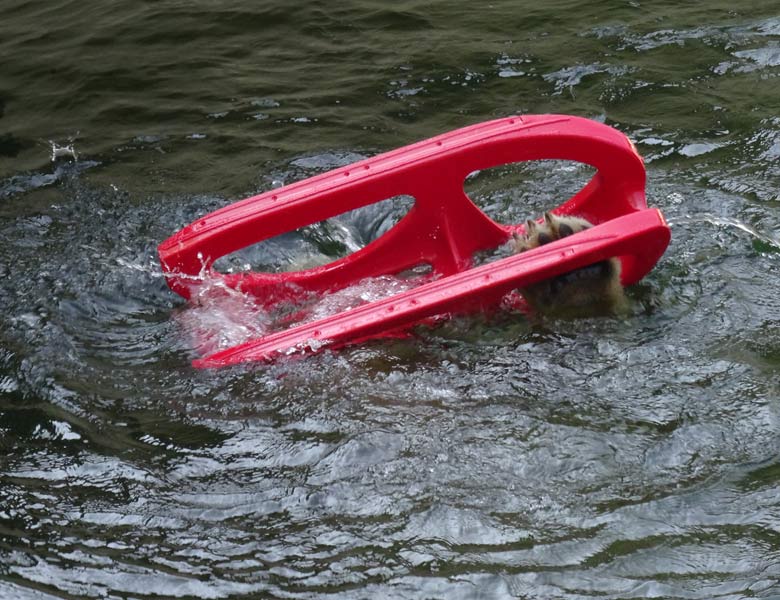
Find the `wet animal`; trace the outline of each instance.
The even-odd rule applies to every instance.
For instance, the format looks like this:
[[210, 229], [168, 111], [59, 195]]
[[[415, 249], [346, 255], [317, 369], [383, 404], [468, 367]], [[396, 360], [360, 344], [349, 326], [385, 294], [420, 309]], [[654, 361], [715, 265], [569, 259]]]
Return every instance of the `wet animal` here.
[[[628, 303], [620, 282], [620, 261], [616, 258], [610, 258], [530, 285], [519, 290], [530, 306], [535, 312], [555, 317], [571, 318], [615, 314], [627, 311]], [[528, 251], [585, 230], [594, 226], [590, 222], [582, 218], [570, 216], [559, 216], [546, 211], [542, 224], [532, 220], [526, 221], [525, 235], [514, 234], [515, 252]]]

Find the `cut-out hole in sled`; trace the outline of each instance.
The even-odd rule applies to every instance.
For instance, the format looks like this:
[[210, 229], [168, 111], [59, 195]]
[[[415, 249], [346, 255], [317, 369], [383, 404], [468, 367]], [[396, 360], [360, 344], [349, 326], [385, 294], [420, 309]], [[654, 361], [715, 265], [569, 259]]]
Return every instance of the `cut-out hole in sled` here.
[[540, 217], [545, 211], [556, 208], [564, 198], [568, 198], [587, 185], [597, 172], [594, 168], [580, 162], [559, 160], [540, 160], [505, 164], [471, 173], [466, 177], [464, 184], [464, 192], [486, 215], [499, 224], [510, 225], [523, 222], [530, 217]]
[[[290, 327], [209, 355], [193, 362], [198, 367], [216, 367], [254, 360], [272, 360], [280, 355], [305, 354], [396, 333], [436, 316], [492, 308], [510, 291], [613, 257], [620, 257], [622, 285], [634, 284], [652, 268], [669, 244], [670, 232], [659, 210], [646, 208], [644, 164], [629, 140], [617, 130], [587, 119], [562, 115], [538, 115], [499, 119], [447, 133], [232, 204], [193, 222], [159, 246], [160, 261], [169, 286], [186, 298], [194, 297], [205, 275], [253, 297], [258, 305], [271, 310], [280, 303], [293, 302], [307, 295], [333, 293], [370, 278], [400, 274], [426, 263], [432, 270], [411, 289], [334, 314]], [[578, 215], [594, 224], [592, 228], [538, 248], [473, 268], [473, 255], [504, 244], [514, 233], [523, 233], [523, 225], [499, 224], [483, 213], [463, 191], [468, 174], [504, 164], [536, 160], [565, 160], [588, 164], [597, 171], [584, 187], [560, 203], [553, 213]], [[414, 197], [414, 205], [396, 225], [363, 248], [327, 264], [288, 273], [258, 272], [218, 273], [213, 262], [242, 248], [398, 195]]]
[[414, 204], [414, 197], [403, 195], [385, 199], [273, 237], [245, 247], [221, 257], [213, 262], [213, 269], [222, 274], [248, 272], [254, 269], [275, 272], [289, 272], [305, 270], [324, 265], [353, 253], [385, 234], [405, 216]]

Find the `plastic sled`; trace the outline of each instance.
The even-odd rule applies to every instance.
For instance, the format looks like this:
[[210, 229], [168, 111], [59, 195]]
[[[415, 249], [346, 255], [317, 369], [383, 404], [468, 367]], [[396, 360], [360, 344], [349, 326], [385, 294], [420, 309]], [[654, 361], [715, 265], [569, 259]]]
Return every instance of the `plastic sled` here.
[[[247, 361], [269, 361], [281, 355], [308, 353], [393, 334], [434, 317], [496, 307], [510, 291], [612, 257], [621, 260], [621, 282], [625, 287], [638, 281], [650, 271], [670, 243], [670, 231], [659, 210], [646, 208], [644, 163], [627, 137], [609, 126], [579, 117], [559, 115], [539, 115], [505, 118], [466, 127], [240, 201], [194, 221], [158, 246], [159, 258], [169, 287], [189, 299], [205, 274], [256, 299], [265, 309], [315, 293], [333, 292], [371, 277], [398, 274], [426, 264], [431, 269], [429, 280], [413, 289], [324, 318], [295, 326], [211, 354], [193, 362], [196, 367], [219, 367]], [[551, 212], [581, 216], [594, 224], [592, 228], [538, 248], [472, 268], [474, 252], [498, 247], [525, 226], [497, 224], [474, 205], [464, 191], [464, 180], [470, 173], [504, 164], [541, 159], [560, 159], [582, 162], [595, 167], [596, 173], [582, 189]], [[413, 207], [392, 229], [360, 250], [324, 266], [288, 273], [249, 272], [222, 274], [211, 268], [216, 259], [255, 243], [400, 194], [414, 197]]]

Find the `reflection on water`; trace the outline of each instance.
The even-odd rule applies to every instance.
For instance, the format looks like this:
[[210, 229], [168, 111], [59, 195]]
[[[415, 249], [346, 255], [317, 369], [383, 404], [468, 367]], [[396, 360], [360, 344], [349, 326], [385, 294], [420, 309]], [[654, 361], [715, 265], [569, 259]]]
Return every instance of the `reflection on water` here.
[[[778, 458], [780, 336], [777, 279], [780, 122], [776, 109], [780, 23], [773, 7], [762, 3], [652, 6], [639, 2], [584, 5], [558, 0], [533, 8], [503, 1], [459, 6], [403, 2], [384, 9], [361, 2], [294, 6], [57, 3], [37, 5], [14, 0], [5, 6], [0, 32], [0, 307], [0, 598], [230, 598], [772, 598], [780, 587]], [[299, 360], [216, 371], [194, 371], [189, 361], [207, 348], [220, 348], [263, 332], [274, 323], [244, 297], [217, 290], [190, 307], [168, 290], [157, 263], [155, 246], [184, 224], [235, 199], [470, 123], [513, 113], [569, 112], [609, 123], [630, 135], [648, 164], [648, 197], [673, 224], [672, 244], [655, 271], [630, 291], [634, 311], [625, 319], [532, 322], [510, 314], [456, 319], [411, 339], [375, 342]], [[591, 173], [563, 164], [547, 163], [474, 174], [465, 185], [475, 201], [499, 222], [518, 223], [558, 203]], [[271, 271], [328, 259], [371, 240], [403, 213], [391, 208], [269, 241], [246, 260]], [[311, 306], [311, 316], [395, 291], [396, 282], [378, 281]], [[51, 143], [73, 149], [53, 158]]]

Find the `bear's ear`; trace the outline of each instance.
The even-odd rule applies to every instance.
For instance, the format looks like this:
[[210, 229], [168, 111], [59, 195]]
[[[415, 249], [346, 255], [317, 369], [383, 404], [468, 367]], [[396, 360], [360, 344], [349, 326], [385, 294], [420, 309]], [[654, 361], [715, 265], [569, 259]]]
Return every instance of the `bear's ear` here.
[[549, 212], [544, 212], [544, 218], [545, 222], [550, 229], [553, 234], [553, 236], [557, 238], [558, 228], [558, 220], [553, 214]]
[[536, 221], [532, 219], [528, 219], [525, 223], [525, 241], [530, 242], [532, 238], [536, 237], [536, 234], [539, 233], [539, 226]]

